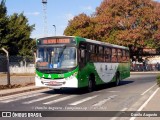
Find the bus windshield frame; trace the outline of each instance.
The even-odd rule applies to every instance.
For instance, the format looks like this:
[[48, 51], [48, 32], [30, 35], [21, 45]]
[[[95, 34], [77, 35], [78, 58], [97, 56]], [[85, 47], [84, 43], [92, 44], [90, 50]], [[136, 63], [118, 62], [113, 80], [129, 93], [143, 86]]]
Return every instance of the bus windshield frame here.
[[74, 68], [77, 67], [78, 63], [77, 54], [77, 47], [74, 45], [60, 45], [54, 44], [56, 45], [38, 45], [37, 48], [38, 48], [37, 51], [36, 68], [36, 69], [40, 71], [44, 71], [48, 70], [46, 71], [63, 70], [69, 70]]

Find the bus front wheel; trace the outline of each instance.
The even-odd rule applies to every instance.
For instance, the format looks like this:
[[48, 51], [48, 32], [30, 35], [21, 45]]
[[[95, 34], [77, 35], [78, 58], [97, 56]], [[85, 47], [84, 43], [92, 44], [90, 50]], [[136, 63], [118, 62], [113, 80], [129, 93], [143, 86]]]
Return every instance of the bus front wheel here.
[[94, 76], [90, 76], [89, 78], [88, 85], [88, 92], [90, 92], [94, 91], [95, 87], [95, 77]]

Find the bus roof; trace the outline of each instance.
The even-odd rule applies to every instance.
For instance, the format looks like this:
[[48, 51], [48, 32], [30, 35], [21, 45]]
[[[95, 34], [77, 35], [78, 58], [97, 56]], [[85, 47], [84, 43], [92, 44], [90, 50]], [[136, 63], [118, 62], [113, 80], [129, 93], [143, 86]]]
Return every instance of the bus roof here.
[[91, 39], [84, 38], [77, 36], [52, 36], [48, 37], [38, 38], [40, 39], [38, 40], [46, 38], [48, 39], [53, 38], [78, 38], [83, 39], [83, 42], [85, 40], [87, 42], [97, 44], [106, 46], [111, 47], [123, 49], [125, 49], [129, 50], [129, 48], [124, 46], [117, 45], [108, 43], [107, 42], [103, 42], [95, 40], [91, 40]]
[[76, 36], [65, 36], [61, 35], [63, 36], [51, 36], [38, 38], [37, 40], [45, 39], [54, 38], [74, 38]]
[[87, 42], [98, 44], [111, 47], [123, 49], [130, 49], [128, 47], [116, 45], [115, 44], [111, 44], [106, 42], [97, 41], [97, 40], [86, 39]]
[[111, 47], [123, 49], [125, 49], [129, 50], [129, 48], [124, 46], [117, 45], [108, 43], [107, 42], [103, 42], [95, 40], [91, 40], [91, 39], [84, 38], [77, 36], [69, 36], [72, 37], [76, 37], [80, 38], [85, 39], [86, 42], [93, 43], [106, 46]]

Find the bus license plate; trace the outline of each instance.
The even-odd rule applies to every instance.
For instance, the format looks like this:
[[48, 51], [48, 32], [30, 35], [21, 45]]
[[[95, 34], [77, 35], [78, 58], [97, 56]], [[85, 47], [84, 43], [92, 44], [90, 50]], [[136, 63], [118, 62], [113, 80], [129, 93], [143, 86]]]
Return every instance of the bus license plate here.
[[49, 85], [56, 85], [59, 84], [55, 81], [51, 81], [50, 80]]
[[58, 86], [62, 85], [62, 84], [55, 81], [51, 81], [50, 80], [49, 85], [54, 86]]

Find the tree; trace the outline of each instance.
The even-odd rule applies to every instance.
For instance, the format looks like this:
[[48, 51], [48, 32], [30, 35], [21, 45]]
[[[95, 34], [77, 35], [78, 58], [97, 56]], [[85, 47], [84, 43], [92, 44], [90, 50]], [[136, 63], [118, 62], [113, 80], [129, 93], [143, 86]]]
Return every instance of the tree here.
[[30, 51], [30, 48], [28, 48], [29, 44], [32, 42], [30, 38], [31, 33], [34, 28], [34, 25], [31, 25], [31, 27], [28, 23], [28, 19], [22, 14], [24, 13], [19, 14], [15, 13], [9, 17], [9, 23], [7, 27], [9, 28], [9, 30], [7, 35], [6, 37], [8, 41], [9, 39], [8, 47], [9, 45], [9, 51], [11, 55], [19, 55], [23, 56], [27, 55], [28, 51]]
[[[19, 14], [15, 13], [13, 15], [9, 16], [7, 16], [7, 9], [5, 5], [5, 0], [2, 0], [0, 6], [0, 48], [3, 47], [8, 50], [10, 55], [30, 56], [33, 56], [31, 52], [32, 47], [35, 46], [35, 42], [30, 37], [31, 33], [33, 30], [34, 29], [34, 25], [29, 25], [28, 20], [24, 15], [23, 13]], [[31, 46], [32, 45], [34, 46]]]
[[67, 35], [80, 36], [88, 38], [94, 38], [94, 34], [93, 36], [94, 31], [92, 30], [94, 30], [93, 27], [93, 22], [90, 17], [83, 13], [79, 14], [79, 15], [74, 17], [72, 21], [71, 19], [68, 24], [68, 27], [65, 29], [64, 34]]
[[[154, 42], [157, 43], [157, 46], [160, 46], [160, 41], [159, 43], [160, 39], [160, 11], [159, 7], [160, 9], [160, 4], [156, 4], [155, 12], [155, 16], [159, 17], [158, 18], [157, 25], [156, 27], [157, 31], [155, 33], [153, 39], [154, 37]], [[160, 50], [160, 47], [159, 48]]]
[[[160, 42], [160, 3], [149, 0], [104, 0], [99, 7], [96, 8], [96, 12], [91, 16], [86, 19], [81, 15], [79, 15], [77, 20], [77, 16], [72, 20], [69, 23], [64, 33], [66, 35], [78, 35], [84, 37], [90, 38], [94, 38], [98, 40], [115, 44], [127, 46], [133, 48], [133, 51], [136, 51], [139, 47], [143, 48], [144, 47], [155, 48], [159, 48]], [[78, 27], [82, 19], [84, 23], [88, 23]], [[72, 26], [76, 26], [75, 28]], [[90, 29], [87, 28], [92, 28]], [[90, 34], [87, 33], [92, 33]]]
[[0, 48], [5, 47], [3, 48], [7, 48], [7, 44], [8, 42], [5, 37], [8, 31], [8, 30], [7, 26], [8, 22], [7, 10], [5, 4], [5, 0], [2, 0], [0, 4]]

